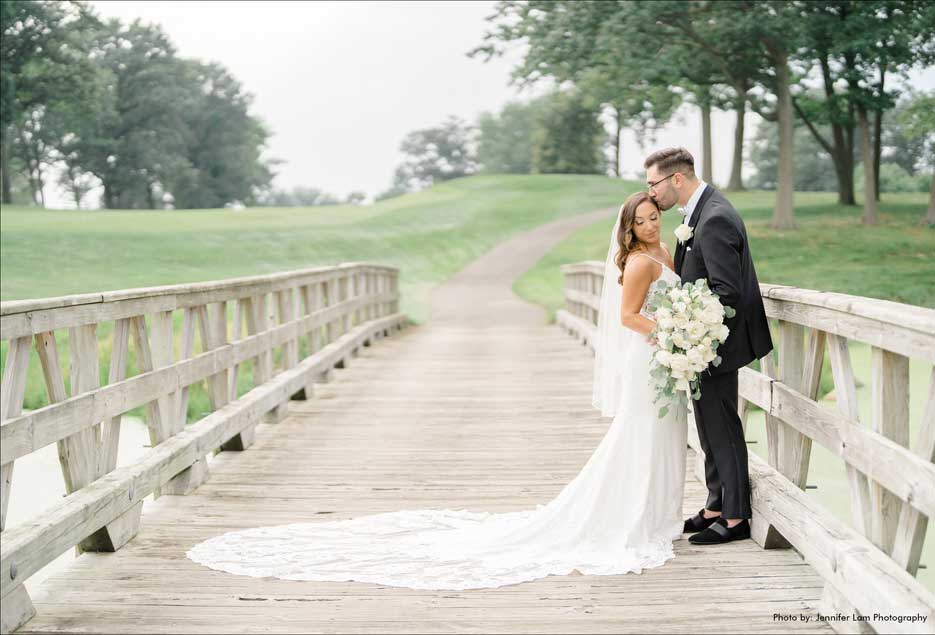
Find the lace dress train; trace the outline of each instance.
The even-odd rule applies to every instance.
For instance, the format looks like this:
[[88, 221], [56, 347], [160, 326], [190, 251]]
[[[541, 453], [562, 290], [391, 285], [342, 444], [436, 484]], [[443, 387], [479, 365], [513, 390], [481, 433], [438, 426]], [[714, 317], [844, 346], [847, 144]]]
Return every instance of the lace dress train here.
[[261, 527], [225, 533], [195, 545], [185, 554], [192, 560], [210, 568], [240, 575], [314, 581], [356, 581], [419, 589], [457, 590], [500, 587], [553, 575], [566, 575], [576, 570], [585, 575], [623, 574], [657, 567], [675, 556], [672, 543], [682, 535], [682, 508], [686, 451], [686, 408], [672, 408], [664, 418], [658, 418], [659, 404], [652, 403], [647, 373], [652, 349], [642, 340], [627, 353], [627, 363], [622, 370], [623, 391], [620, 400], [627, 405], [613, 418], [608, 430], [580, 472], [550, 502], [525, 510], [500, 513], [445, 509], [398, 510], [337, 521], [311, 522]]

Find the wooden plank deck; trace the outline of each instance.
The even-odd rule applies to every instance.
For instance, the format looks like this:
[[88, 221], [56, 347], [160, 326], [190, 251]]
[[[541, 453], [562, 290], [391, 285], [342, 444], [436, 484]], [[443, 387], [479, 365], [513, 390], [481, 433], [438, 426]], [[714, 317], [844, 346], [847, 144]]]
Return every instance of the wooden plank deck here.
[[[422, 591], [357, 582], [327, 583], [258, 579], [210, 570], [187, 559], [184, 552], [197, 542], [232, 529], [274, 524], [339, 519], [400, 509], [427, 507], [495, 511], [526, 509], [549, 500], [578, 473], [611, 423], [590, 406], [592, 359], [587, 350], [555, 326], [543, 325], [542, 312], [509, 293], [510, 284], [530, 256], [503, 259], [506, 252], [491, 252], [433, 293], [433, 307], [444, 305], [427, 325], [409, 328], [364, 349], [327, 384], [317, 386], [314, 400], [290, 403], [288, 418], [276, 425], [259, 425], [255, 444], [244, 452], [222, 452], [211, 461], [211, 479], [188, 497], [165, 496], [146, 506], [139, 535], [115, 554], [84, 554], [32, 592], [37, 614], [19, 633], [216, 633], [319, 632], [323, 633], [536, 632], [587, 633], [616, 632], [832, 632], [827, 624], [776, 621], [774, 614], [815, 614], [824, 581], [793, 550], [763, 550], [751, 540], [706, 548], [676, 541], [676, 557], [659, 568], [621, 576], [553, 576], [508, 587], [462, 591]], [[693, 478], [693, 453], [689, 450], [683, 511], [687, 517], [704, 504], [705, 488]], [[484, 320], [472, 304], [494, 302], [503, 320]], [[553, 236], [533, 244], [540, 252], [575, 226], [567, 223]], [[530, 250], [528, 234], [506, 242]]]

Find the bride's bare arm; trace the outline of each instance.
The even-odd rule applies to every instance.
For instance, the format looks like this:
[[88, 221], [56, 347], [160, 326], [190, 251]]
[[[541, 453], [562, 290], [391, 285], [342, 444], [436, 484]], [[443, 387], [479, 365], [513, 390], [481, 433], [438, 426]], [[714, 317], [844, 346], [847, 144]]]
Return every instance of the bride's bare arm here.
[[622, 287], [621, 320], [622, 325], [643, 335], [649, 335], [655, 326], [655, 322], [640, 314], [642, 306], [654, 277], [656, 264], [648, 258], [637, 257], [629, 259], [624, 269]]

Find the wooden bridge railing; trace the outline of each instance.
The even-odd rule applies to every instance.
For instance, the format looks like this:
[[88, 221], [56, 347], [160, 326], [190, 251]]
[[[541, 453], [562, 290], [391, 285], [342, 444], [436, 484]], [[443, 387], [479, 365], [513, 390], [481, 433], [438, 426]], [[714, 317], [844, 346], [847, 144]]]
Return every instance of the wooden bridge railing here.
[[[935, 371], [933, 366], [917, 440], [910, 450], [909, 393], [909, 358], [935, 362], [935, 310], [887, 301], [761, 283], [761, 291], [767, 314], [779, 333], [775, 340], [778, 365], [771, 354], [761, 360], [762, 372], [747, 367], [739, 373], [739, 409], [745, 427], [749, 402], [765, 411], [768, 462], [749, 453], [753, 537], [763, 548], [795, 548], [825, 579], [822, 614], [863, 615], [868, 621], [830, 622], [838, 631], [861, 632], [930, 632], [935, 618], [935, 596], [915, 579], [929, 518], [935, 512]], [[558, 311], [557, 323], [593, 349], [604, 263], [588, 261], [563, 266], [567, 309]], [[853, 525], [842, 522], [804, 493], [812, 443], [818, 443], [845, 461]], [[856, 385], [847, 342], [869, 343], [872, 352], [871, 427], [860, 424], [856, 396]], [[816, 403], [825, 351], [830, 357], [838, 412]], [[689, 424], [689, 445], [698, 453], [695, 476], [704, 483], [703, 456], [694, 426]], [[926, 623], [886, 621], [885, 614], [928, 616]]]
[[[207, 453], [242, 450], [251, 445], [256, 424], [262, 420], [275, 424], [284, 414], [289, 400], [311, 398], [314, 382], [328, 381], [332, 368], [345, 366], [361, 347], [408, 324], [406, 316], [398, 311], [398, 269], [361, 262], [219, 281], [0, 303], [0, 338], [8, 344], [0, 403], [0, 463], [2, 467], [2, 528], [5, 524], [15, 460], [56, 442], [68, 495], [58, 504], [26, 522], [3, 532], [0, 554], [0, 591], [3, 633], [13, 631], [36, 614], [22, 581], [74, 546], [81, 551], [116, 551], [137, 533], [146, 495], [187, 495], [208, 477]], [[152, 448], [133, 464], [116, 468], [121, 414], [144, 405]], [[32, 347], [36, 347], [50, 405], [22, 414]], [[211, 413], [186, 427], [190, 387], [205, 381]], [[98, 326], [112, 323], [113, 336], [107, 384], [100, 386]], [[238, 373], [252, 360], [254, 388], [238, 397]], [[68, 393], [56, 334], [66, 337], [70, 355]], [[128, 355], [132, 339], [138, 373], [128, 374]], [[180, 318], [181, 329], [173, 328], [173, 315]], [[278, 348], [281, 368], [276, 368], [274, 353]], [[201, 351], [196, 351], [196, 327]]]

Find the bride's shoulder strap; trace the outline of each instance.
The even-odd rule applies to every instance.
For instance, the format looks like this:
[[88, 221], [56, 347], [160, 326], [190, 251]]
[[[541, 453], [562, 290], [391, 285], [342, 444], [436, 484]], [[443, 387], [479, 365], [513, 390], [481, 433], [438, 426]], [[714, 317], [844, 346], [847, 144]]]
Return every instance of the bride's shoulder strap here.
[[661, 265], [666, 265], [657, 259], [648, 254], [644, 252], [633, 252], [628, 256], [628, 260], [632, 257], [643, 255]]

